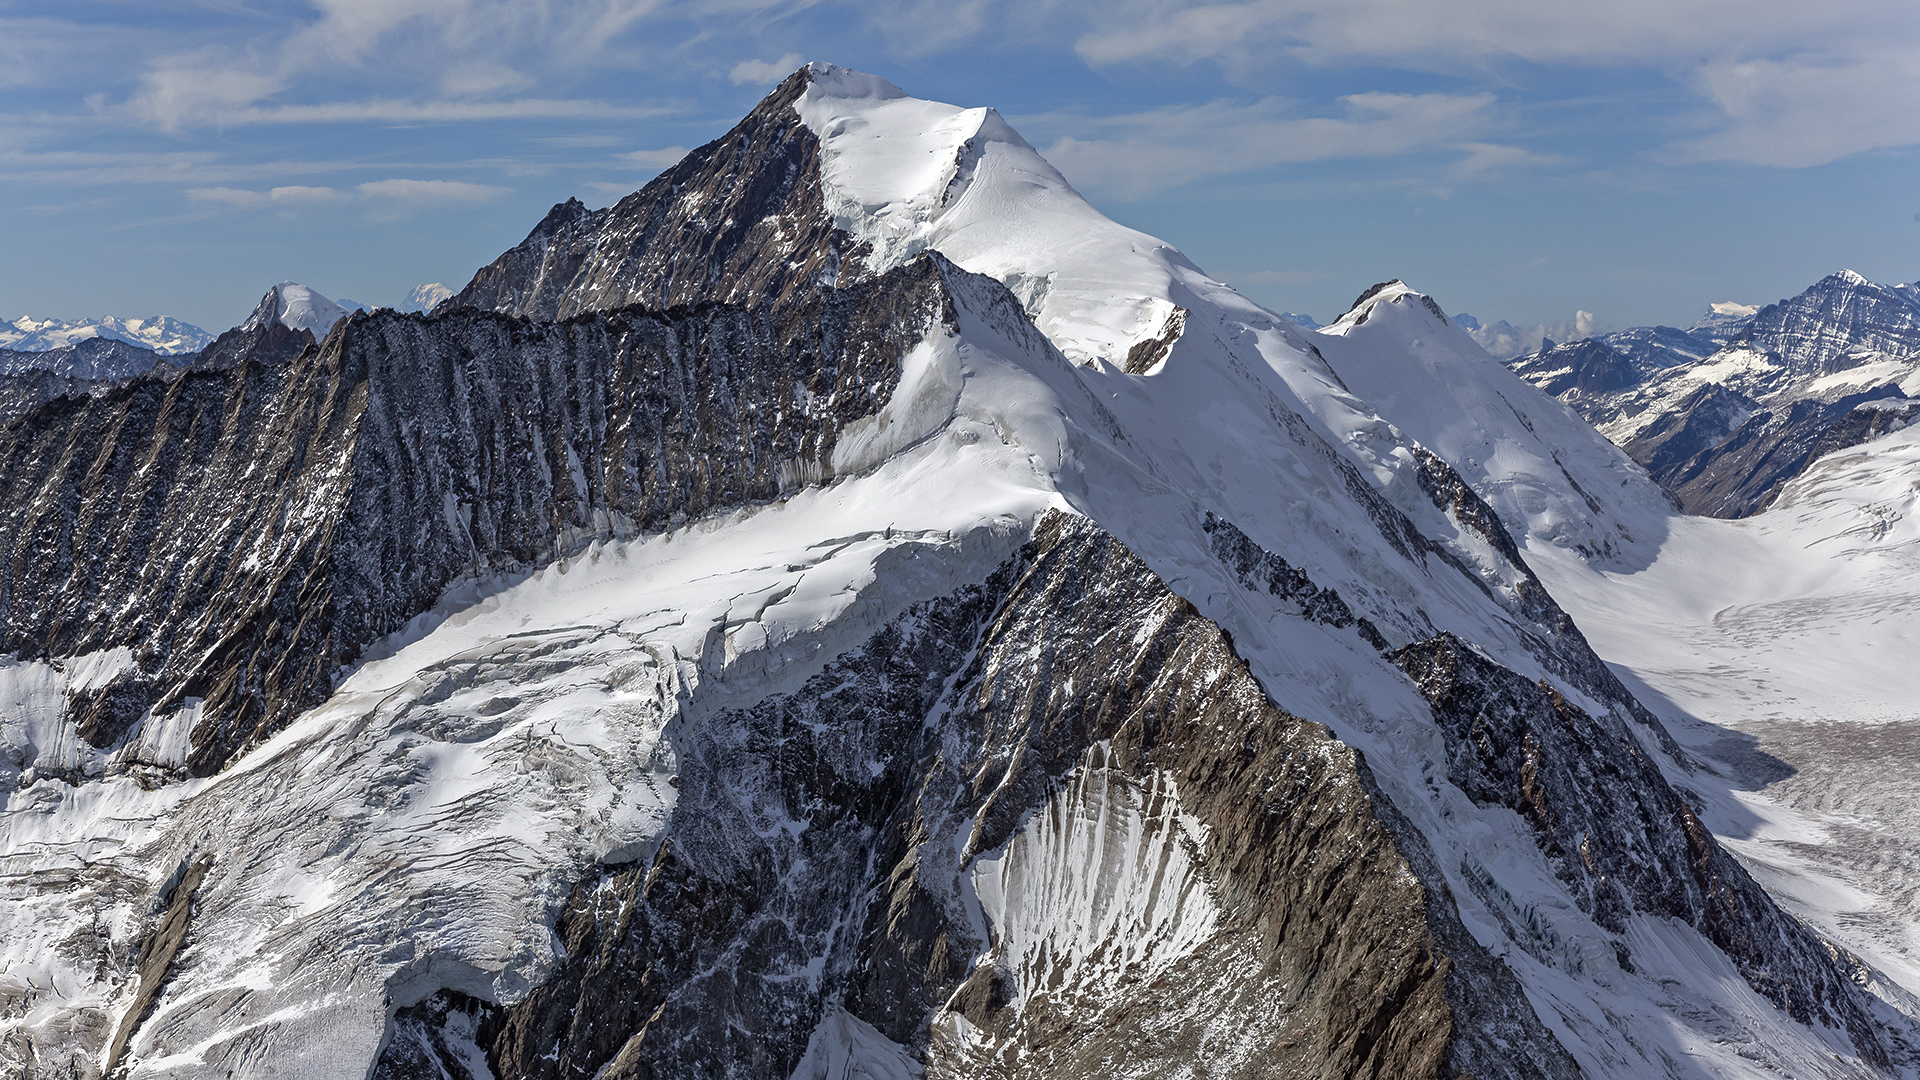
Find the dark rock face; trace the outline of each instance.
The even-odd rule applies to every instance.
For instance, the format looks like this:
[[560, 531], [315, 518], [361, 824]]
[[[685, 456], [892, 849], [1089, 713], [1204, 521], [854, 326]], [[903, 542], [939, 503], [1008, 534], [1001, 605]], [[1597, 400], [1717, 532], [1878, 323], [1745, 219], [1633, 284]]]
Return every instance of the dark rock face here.
[[76, 380], [107, 380], [132, 377], [146, 372], [162, 361], [161, 355], [151, 349], [113, 338], [97, 337], [82, 340], [60, 348], [41, 352], [31, 352], [0, 349], [0, 375], [7, 376], [44, 372]]
[[[1174, 595], [1117, 541], [1082, 519], [1046, 517], [1028, 549], [986, 581], [916, 609], [792, 694], [681, 733], [680, 804], [655, 858], [580, 884], [558, 926], [568, 955], [562, 973], [488, 1025], [495, 1074], [516, 1077], [783, 1077], [795, 1068], [821, 1015], [840, 1009], [926, 1059], [930, 1075], [1051, 1076], [1099, 1072], [1117, 1062], [1172, 1074], [1202, 1060], [1218, 1076], [1575, 1076], [1578, 1070], [1532, 1013], [1509, 973], [1461, 930], [1449, 897], [1414, 877], [1360, 757], [1318, 727], [1275, 709], [1215, 628]], [[1014, 843], [1049, 814], [1156, 812], [1175, 797], [1206, 838], [1168, 841], [1192, 859], [1220, 915], [1212, 933], [1165, 972], [1121, 969], [1115, 988], [1084, 981], [1055, 960], [1023, 965], [1004, 926], [982, 941], [957, 886], [982, 857], [1012, 859], [1008, 873], [1062, 873]], [[941, 1035], [962, 1018], [982, 1036], [962, 1047]]]
[[[1831, 399], [1805, 398], [1783, 402], [1771, 409], [1760, 409], [1717, 386], [1704, 387], [1695, 397], [1703, 400], [1697, 409], [1662, 419], [1648, 435], [1624, 447], [1692, 512], [1718, 517], [1741, 518], [1765, 509], [1788, 483], [1823, 453], [1853, 445], [1893, 429], [1893, 422], [1919, 408], [1920, 402], [1910, 402], [1897, 386], [1885, 385]], [[1711, 438], [1733, 416], [1741, 419], [1722, 439]], [[1681, 459], [1678, 454], [1703, 442], [1709, 444]]]
[[63, 376], [50, 371], [30, 370], [11, 374], [0, 375], [0, 427], [56, 398], [72, 395], [84, 395], [94, 385], [86, 380]]
[[776, 496], [827, 475], [839, 427], [880, 408], [898, 377], [901, 356], [944, 314], [943, 262], [934, 256], [859, 288], [826, 292], [771, 313], [710, 305], [653, 315], [628, 312], [539, 325], [479, 311], [432, 319], [386, 312], [356, 317], [300, 359], [134, 381], [87, 398], [54, 400], [0, 433], [0, 484], [18, 497], [0, 510], [0, 651], [67, 656], [125, 644], [136, 650], [141, 670], [72, 704], [83, 738], [110, 746], [148, 709], [204, 698], [191, 761], [195, 773], [210, 773], [259, 736], [326, 695], [337, 667], [429, 606], [456, 575], [550, 558], [560, 545], [585, 537], [664, 527], [692, 515]]
[[1212, 553], [1233, 572], [1242, 585], [1290, 602], [1301, 616], [1334, 628], [1354, 627], [1365, 641], [1383, 651], [1389, 646], [1369, 620], [1354, 615], [1348, 604], [1333, 590], [1318, 586], [1305, 574], [1282, 557], [1256, 544], [1239, 529], [1209, 512], [1203, 523], [1203, 530], [1210, 536]]
[[1514, 370], [1550, 394], [1561, 396], [1574, 392], [1585, 394], [1603, 393], [1625, 389], [1639, 382], [1643, 376], [1639, 368], [1627, 357], [1599, 339], [1582, 339], [1523, 357], [1513, 363]]
[[523, 243], [481, 270], [464, 289], [435, 310], [476, 308], [542, 319], [564, 319], [579, 313], [638, 305], [655, 308], [709, 302], [757, 305], [809, 294], [822, 284], [848, 285], [859, 278], [861, 246], [833, 226], [819, 182], [818, 141], [792, 107], [809, 83], [805, 69], [790, 77], [727, 135], [689, 153], [682, 161], [612, 207], [591, 212], [575, 200], [556, 206]]
[[1863, 352], [1903, 356], [1920, 355], [1920, 299], [1905, 291], [1876, 284], [1848, 270], [1827, 276], [1800, 295], [1763, 307], [1729, 344], [1776, 354], [1797, 374], [1822, 374], [1849, 369], [1861, 362]]
[[1627, 359], [1641, 371], [1650, 372], [1691, 362], [1712, 354], [1724, 343], [1724, 336], [1697, 327], [1690, 330], [1667, 326], [1633, 328], [1608, 334], [1596, 339]]
[[278, 287], [268, 292], [249, 319], [240, 325], [221, 334], [203, 350], [190, 357], [169, 361], [169, 365], [191, 370], [224, 370], [246, 361], [268, 365], [291, 361], [306, 349], [316, 345], [314, 335], [306, 329], [289, 327], [278, 319]]
[[[1885, 1066], [1889, 1051], [1859, 989], [1838, 973], [1824, 944], [1805, 926], [1782, 912], [1714, 838], [1617, 721], [1589, 715], [1546, 686], [1532, 683], [1486, 659], [1449, 634], [1400, 650], [1393, 659], [1415, 680], [1447, 739], [1450, 780], [1478, 803], [1511, 808], [1530, 826], [1549, 863], [1580, 906], [1599, 926], [1618, 933], [1630, 910], [1677, 919], [1696, 928], [1732, 958], [1751, 987], [1797, 1020], [1846, 1030], [1863, 1059]], [[1524, 946], [1527, 934], [1510, 934]]]
[[212, 861], [211, 855], [203, 855], [184, 866], [165, 901], [165, 913], [143, 942], [136, 965], [139, 982], [133, 1001], [123, 1016], [107, 1054], [103, 1074], [112, 1075], [131, 1035], [157, 1000], [176, 956], [187, 938], [192, 912], [192, 901]]
[[455, 991], [444, 990], [417, 1004], [397, 1010], [391, 1025], [388, 1043], [367, 1080], [493, 1080], [485, 1066], [485, 1058], [476, 1041], [482, 1028], [498, 1012], [493, 1006]]

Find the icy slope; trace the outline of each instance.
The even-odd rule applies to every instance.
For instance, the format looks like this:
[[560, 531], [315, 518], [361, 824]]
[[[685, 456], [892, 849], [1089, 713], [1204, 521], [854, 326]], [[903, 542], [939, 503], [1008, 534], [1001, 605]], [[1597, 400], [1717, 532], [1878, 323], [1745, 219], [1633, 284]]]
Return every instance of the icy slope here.
[[1643, 699], [1670, 720], [1678, 737], [1725, 764], [1745, 791], [1723, 812], [1740, 853], [1766, 869], [1763, 879], [1826, 933], [1895, 977], [1900, 991], [1920, 989], [1920, 909], [1914, 902], [1920, 857], [1914, 846], [1915, 742], [1920, 712], [1913, 699], [1913, 658], [1920, 645], [1920, 529], [1914, 513], [1920, 474], [1920, 437], [1908, 430], [1825, 456], [1794, 480], [1768, 512], [1737, 522], [1677, 516], [1654, 564], [1633, 574], [1599, 571], [1541, 550], [1534, 562], [1587, 630], [1599, 652], [1644, 683]]
[[1451, 465], [1519, 536], [1546, 542], [1601, 561], [1646, 557], [1657, 546], [1669, 512], [1668, 499], [1638, 466], [1567, 407], [1546, 397], [1491, 357], [1440, 312], [1431, 300], [1396, 281], [1373, 290], [1313, 340], [1350, 391]]
[[[1578, 420], [1499, 367], [1430, 304], [1400, 304], [1412, 291], [1395, 282], [1322, 331], [1336, 344], [1258, 306], [1206, 275], [1167, 243], [1116, 224], [1090, 205], [992, 109], [963, 109], [909, 97], [884, 79], [818, 64], [795, 108], [821, 141], [822, 175], [835, 224], [868, 244], [866, 264], [877, 271], [930, 248], [1009, 287], [1047, 337], [1071, 359], [1153, 376], [1153, 394], [1212, 396], [1212, 388], [1175, 390], [1157, 385], [1210, 378], [1205, 369], [1269, 367], [1283, 380], [1271, 388], [1396, 494], [1415, 487], [1417, 439], [1473, 480], [1488, 474], [1486, 455], [1498, 451], [1525, 459], [1497, 468], [1510, 482], [1486, 494], [1509, 527], [1608, 558], [1633, 543], [1636, 528], [1663, 499], [1632, 465]], [[1474, 373], [1445, 404], [1429, 406], [1395, 394], [1394, 366], [1410, 359]], [[1395, 502], [1405, 509], [1427, 501], [1413, 493]], [[1390, 317], [1356, 332], [1375, 309]], [[1326, 361], [1329, 348], [1342, 358], [1338, 370]]]
[[[152, 659], [182, 691], [118, 713], [119, 731], [76, 725], [149, 672], [67, 575], [18, 561], [20, 579], [71, 602], [73, 636], [9, 672], [28, 723], [7, 736], [22, 781], [0, 816], [13, 961], [6, 1054], [91, 1076], [123, 1030], [129, 1075], [473, 1076], [477, 1054], [501, 1077], [882, 1074], [1061, 1076], [1256, 1074], [1283, 1059], [1308, 1076], [1866, 1076], [1903, 1067], [1906, 1020], [1864, 995], [1818, 939], [1778, 910], [1669, 784], [1687, 768], [1533, 575], [1495, 512], [1450, 465], [1351, 389], [1304, 332], [1209, 281], [1169, 247], [1104, 221], [994, 115], [917, 102], [866, 76], [815, 66], [793, 76], [743, 123], [607, 213], [565, 203], [435, 316], [358, 315], [278, 372], [197, 372], [196, 395], [236, 410], [226, 426], [272, 446], [170, 448], [166, 413], [129, 390], [88, 421], [125, 432], [113, 471], [27, 453], [51, 534], [95, 473], [140, 492], [149, 458], [209, 479], [204, 505], [242, 509], [224, 527], [281, 540], [224, 545], [184, 511], [139, 542], [180, 561], [141, 605], [201, 634], [170, 578], [250, 583], [238, 646]], [[1519, 408], [1485, 414], [1509, 463], [1546, 461]], [[674, 313], [594, 313], [704, 283], [732, 302]], [[159, 964], [143, 946], [176, 910], [191, 915], [183, 946]], [[26, 605], [6, 614], [21, 641], [55, 640]], [[234, 394], [227, 380], [273, 378], [300, 392]], [[1340, 347], [1411, 348], [1408, 338], [1347, 333]], [[1382, 331], [1418, 302], [1409, 293], [1376, 305]], [[215, 856], [190, 898], [175, 871]], [[209, 772], [184, 779], [185, 729]], [[43, 410], [36, 439], [70, 430]], [[397, 631], [368, 649], [354, 628]]]

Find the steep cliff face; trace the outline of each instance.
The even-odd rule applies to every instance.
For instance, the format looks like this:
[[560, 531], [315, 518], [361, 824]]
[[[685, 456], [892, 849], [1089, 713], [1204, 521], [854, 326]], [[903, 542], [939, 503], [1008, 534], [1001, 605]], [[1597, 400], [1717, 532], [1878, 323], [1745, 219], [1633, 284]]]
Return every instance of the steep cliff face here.
[[474, 311], [433, 320], [387, 312], [357, 318], [294, 362], [255, 361], [51, 402], [10, 429], [0, 482], [21, 496], [6, 507], [7, 558], [0, 568], [0, 648], [24, 657], [81, 655], [126, 646], [135, 658], [116, 679], [74, 698], [79, 733], [97, 747], [114, 747], [145, 712], [197, 707], [192, 756], [183, 764], [203, 776], [330, 690], [334, 671], [372, 641], [427, 609], [457, 575], [543, 560], [580, 538], [655, 529], [719, 508], [772, 498], [833, 473], [834, 444], [842, 425], [879, 411], [901, 369], [901, 358], [942, 315], [938, 267], [927, 261], [882, 284], [815, 297], [774, 316], [721, 306], [540, 324]]
[[1850, 270], [1841, 270], [1819, 281], [1799, 295], [1762, 307], [1728, 345], [1776, 354], [1794, 375], [1829, 374], [1869, 362], [1875, 353], [1898, 357], [1920, 355], [1920, 298], [1908, 287], [1879, 285]]
[[[1603, 927], [1623, 931], [1630, 911], [1677, 919], [1696, 927], [1733, 959], [1749, 985], [1797, 1020], [1846, 1030], [1863, 1056], [1881, 1066], [1891, 1065], [1889, 1049], [1867, 1006], [1834, 964], [1825, 944], [1803, 924], [1781, 912], [1739, 864], [1725, 852], [1616, 719], [1588, 714], [1548, 685], [1532, 683], [1488, 661], [1456, 639], [1445, 636], [1398, 651], [1394, 660], [1421, 687], [1448, 742], [1448, 778], [1478, 803], [1508, 807], [1525, 819], [1558, 877], [1568, 885], [1578, 905]], [[1619, 944], [1623, 966], [1633, 963], [1628, 947]]]
[[523, 242], [477, 273], [471, 283], [435, 310], [475, 308], [543, 319], [565, 319], [579, 313], [639, 305], [656, 308], [714, 302], [753, 305], [807, 295], [822, 285], [850, 284], [862, 274], [857, 256], [862, 247], [832, 224], [821, 193], [818, 141], [792, 108], [810, 81], [805, 70], [794, 74], [727, 135], [694, 150], [639, 191], [600, 211], [589, 211], [575, 199], [556, 206]]
[[[789, 694], [682, 731], [676, 815], [652, 860], [578, 885], [558, 925], [568, 959], [554, 978], [480, 1029], [496, 1074], [529, 1077], [811, 1076], [851, 1048], [846, 1031], [867, 1031], [925, 1061], [926, 1076], [1165, 1075], [1198, 1060], [1221, 1076], [1576, 1076], [1577, 1068], [1532, 1014], [1511, 975], [1460, 931], [1447, 894], [1416, 876], [1381, 817], [1364, 763], [1320, 728], [1274, 708], [1220, 633], [1110, 536], [1081, 518], [1045, 517], [1026, 550], [984, 581], [914, 610]], [[380, 1075], [403, 1075], [398, 1053]]]

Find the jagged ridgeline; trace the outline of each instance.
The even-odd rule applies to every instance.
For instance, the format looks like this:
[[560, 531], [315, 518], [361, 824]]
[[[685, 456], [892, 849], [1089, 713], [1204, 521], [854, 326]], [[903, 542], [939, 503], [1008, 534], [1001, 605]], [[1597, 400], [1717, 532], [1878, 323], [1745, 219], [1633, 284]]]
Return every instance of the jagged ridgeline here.
[[134, 381], [88, 397], [61, 397], [3, 429], [0, 484], [12, 496], [0, 513], [0, 649], [25, 657], [75, 655], [125, 646], [137, 663], [116, 681], [79, 694], [71, 704], [81, 735], [96, 746], [114, 746], [145, 713], [198, 705], [190, 767], [203, 776], [330, 691], [335, 670], [430, 606], [456, 575], [542, 562], [579, 540], [663, 528], [716, 509], [770, 499], [830, 475], [837, 432], [882, 405], [901, 368], [901, 355], [942, 319], [940, 270], [930, 258], [873, 283], [756, 307], [714, 304], [590, 315], [544, 324], [471, 309], [433, 318], [383, 311], [342, 322], [323, 344], [282, 363], [241, 359], [218, 370]]
[[[191, 749], [176, 759], [97, 755], [67, 785], [108, 784], [156, 820], [136, 836], [116, 808], [104, 826], [43, 791], [10, 808], [119, 845], [57, 883], [109, 912], [49, 947], [96, 997], [0, 1043], [0, 1066], [85, 1075], [369, 1076], [383, 1080], [934, 1077], [1523, 1078], [1624, 1077], [1742, 1016], [1762, 1031], [1740, 1050], [1870, 1076], [1908, 1052], [1836, 952], [1771, 901], [1667, 780], [1691, 765], [1548, 595], [1493, 505], [1430, 449], [1363, 457], [1311, 409], [1336, 384], [1339, 426], [1382, 446], [1404, 436], [1364, 408], [1318, 349], [1194, 283], [1124, 308], [1135, 337], [1077, 369], [1041, 331], [1034, 306], [1097, 289], [963, 271], [935, 246], [884, 268], [830, 213], [820, 136], [795, 111], [819, 68], [797, 72], [738, 126], [610, 209], [566, 203], [431, 315], [355, 314], [318, 341], [265, 320], [229, 333], [190, 363], [30, 406], [0, 430], [0, 644], [23, 660], [123, 656], [100, 677], [62, 672], [67, 723], [92, 747], [123, 747], [162, 716], [191, 719]], [[409, 637], [419, 652], [365, 655], [471, 578], [491, 581], [487, 599]], [[1378, 332], [1434, 305], [1396, 283], [1350, 325]], [[0, 879], [23, 909], [73, 911], [47, 887]], [[633, 607], [598, 609], [562, 587], [633, 591]], [[986, 184], [995, 160], [970, 136], [954, 159]], [[436, 632], [505, 611], [468, 639]], [[1237, 422], [1264, 442], [1206, 441]]]

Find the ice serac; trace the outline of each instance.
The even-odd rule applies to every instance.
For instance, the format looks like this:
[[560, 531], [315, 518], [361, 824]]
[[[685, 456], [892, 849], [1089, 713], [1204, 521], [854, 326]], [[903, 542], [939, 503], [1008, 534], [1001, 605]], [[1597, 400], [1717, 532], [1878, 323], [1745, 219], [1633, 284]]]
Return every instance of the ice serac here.
[[[726, 135], [606, 212], [565, 205], [434, 315], [356, 314], [294, 357], [143, 380], [38, 409], [4, 430], [6, 482], [34, 496], [0, 525], [6, 743], [1, 991], [12, 1001], [0, 1061], [93, 1076], [123, 1024], [129, 1077], [940, 1076], [1426, 1076], [1869, 1075], [1902, 1062], [1909, 1021], [1870, 997], [1688, 815], [1692, 762], [1599, 658], [1522, 557], [1523, 545], [1595, 564], [1634, 557], [1635, 500], [1659, 494], [1557, 404], [1499, 369], [1464, 368], [1492, 456], [1437, 408], [1392, 422], [1363, 386], [1446, 375], [1461, 354], [1430, 300], [1384, 285], [1324, 335], [1257, 308], [1158, 241], [1102, 218], [995, 113], [918, 101], [872, 76], [811, 64]], [[149, 1009], [130, 961], [166, 918], [175, 870], [211, 852], [186, 934]]]

